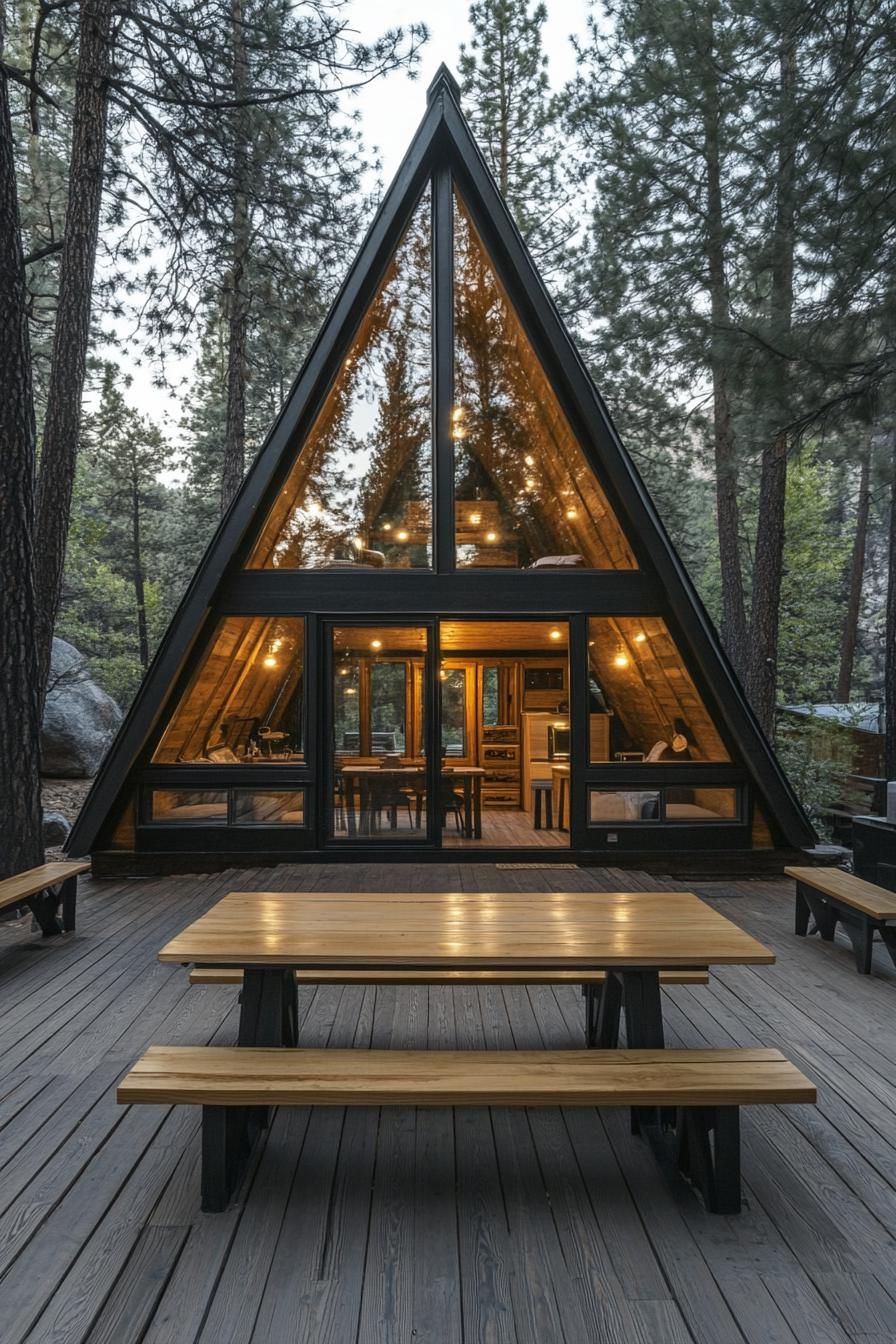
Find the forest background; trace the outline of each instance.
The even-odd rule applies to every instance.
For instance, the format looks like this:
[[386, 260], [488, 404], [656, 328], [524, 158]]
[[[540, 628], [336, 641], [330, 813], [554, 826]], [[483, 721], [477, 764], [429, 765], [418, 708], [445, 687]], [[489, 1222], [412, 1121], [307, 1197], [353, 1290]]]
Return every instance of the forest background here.
[[[893, 1], [624, 0], [598, 7], [563, 3], [577, 15], [559, 80], [553, 80], [545, 43], [548, 9], [533, 0], [456, 1], [456, 50], [427, 47], [426, 5], [402, 0], [403, 24], [363, 40], [353, 26], [358, 7], [336, 0], [205, 0], [4, 0], [0, 81], [0, 298], [10, 319], [0, 339], [5, 454], [2, 469], [0, 730], [7, 780], [23, 779], [24, 796], [3, 802], [0, 830], [27, 836], [3, 866], [23, 861], [34, 826], [33, 755], [53, 630], [81, 650], [95, 679], [126, 709], [210, 536], [283, 401], [376, 206], [382, 183], [358, 90], [389, 105], [391, 88], [444, 59], [457, 68], [466, 113], [512, 212], [690, 571], [768, 735], [776, 735], [776, 705], [854, 700], [888, 705], [888, 775], [896, 777], [896, 16]], [[797, 735], [780, 744], [803, 798], [817, 813], [835, 787]]]

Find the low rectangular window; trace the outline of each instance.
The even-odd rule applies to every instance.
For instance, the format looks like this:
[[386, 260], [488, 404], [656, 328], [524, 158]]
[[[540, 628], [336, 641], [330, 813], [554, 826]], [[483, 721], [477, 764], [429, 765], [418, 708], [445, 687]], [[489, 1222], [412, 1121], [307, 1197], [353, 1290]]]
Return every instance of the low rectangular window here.
[[658, 790], [618, 790], [590, 789], [588, 817], [590, 824], [595, 824], [648, 821], [659, 821], [660, 795]]
[[301, 789], [289, 791], [234, 789], [233, 823], [239, 826], [305, 826], [305, 791]]
[[670, 786], [664, 790], [665, 806], [665, 819], [670, 822], [710, 823], [739, 820], [738, 789], [731, 787], [696, 787]]
[[156, 788], [148, 792], [148, 820], [153, 823], [170, 824], [185, 824], [209, 826], [226, 825], [228, 820], [228, 790], [205, 790], [178, 788], [164, 789]]

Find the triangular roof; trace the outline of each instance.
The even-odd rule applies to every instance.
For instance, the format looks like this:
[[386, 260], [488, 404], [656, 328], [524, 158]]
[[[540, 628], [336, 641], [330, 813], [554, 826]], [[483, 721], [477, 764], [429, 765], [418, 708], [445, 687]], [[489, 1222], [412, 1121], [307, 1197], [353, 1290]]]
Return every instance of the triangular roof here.
[[[751, 710], [707, 614], [566, 328], [542, 281], [460, 109], [458, 85], [443, 64], [429, 88], [427, 110], [292, 389], [242, 485], [210, 543], [92, 787], [67, 844], [71, 853], [88, 853], [155, 726], [221, 586], [259, 527], [288, 461], [306, 435], [384, 271], [399, 237], [428, 183], [449, 195], [455, 182], [533, 346], [595, 473], [605, 482], [667, 608], [674, 616], [692, 663], [698, 668], [744, 766], [758, 787], [771, 820], [791, 846], [812, 843], [814, 832]], [[434, 262], [438, 285], [439, 250]]]

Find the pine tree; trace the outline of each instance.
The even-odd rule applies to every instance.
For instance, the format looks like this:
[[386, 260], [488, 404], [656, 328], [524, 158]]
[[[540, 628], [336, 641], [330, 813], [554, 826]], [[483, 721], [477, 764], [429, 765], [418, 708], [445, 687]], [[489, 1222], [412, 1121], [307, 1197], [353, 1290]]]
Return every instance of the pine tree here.
[[560, 131], [561, 100], [550, 91], [542, 32], [547, 16], [546, 5], [525, 0], [475, 0], [468, 13], [473, 35], [469, 45], [462, 45], [459, 66], [465, 112], [514, 219], [544, 275], [560, 277], [575, 229], [570, 217], [570, 187]]

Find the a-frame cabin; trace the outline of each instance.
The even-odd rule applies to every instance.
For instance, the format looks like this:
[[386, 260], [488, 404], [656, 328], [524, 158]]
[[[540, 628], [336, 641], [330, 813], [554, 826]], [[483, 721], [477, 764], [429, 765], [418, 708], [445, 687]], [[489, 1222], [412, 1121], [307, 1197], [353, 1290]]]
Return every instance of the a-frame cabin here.
[[754, 718], [692, 585], [536, 270], [460, 111], [457, 85], [443, 66], [429, 90], [427, 112], [286, 403], [204, 558], [88, 797], [68, 844], [106, 873], [193, 870], [297, 858], [481, 859], [534, 855], [596, 863], [756, 867], [814, 840], [811, 827]]

